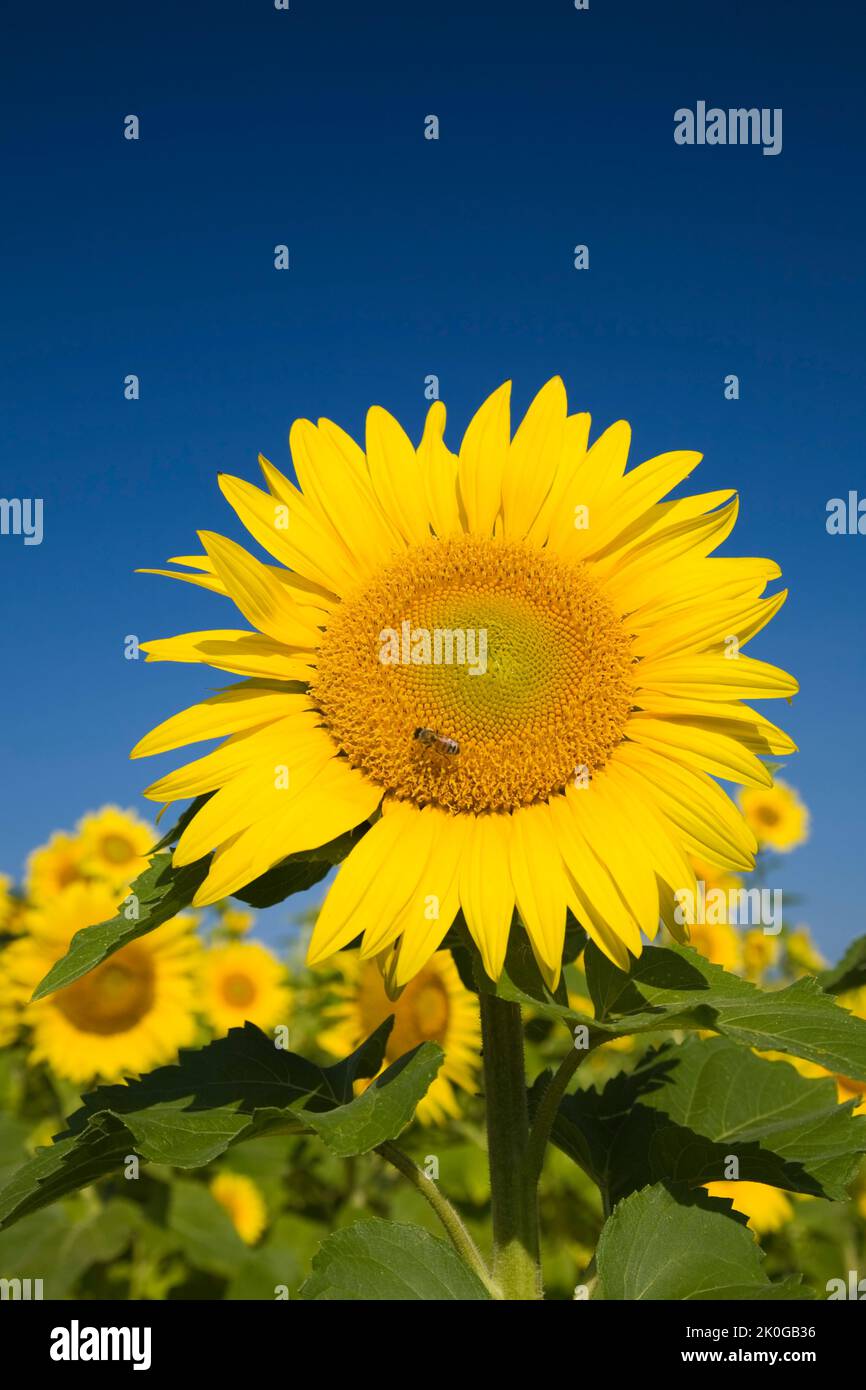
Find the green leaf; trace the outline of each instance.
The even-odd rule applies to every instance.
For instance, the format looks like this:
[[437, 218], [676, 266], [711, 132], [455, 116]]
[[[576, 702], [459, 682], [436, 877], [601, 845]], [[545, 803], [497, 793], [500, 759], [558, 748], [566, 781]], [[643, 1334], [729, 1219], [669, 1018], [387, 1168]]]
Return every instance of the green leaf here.
[[128, 1245], [139, 1218], [138, 1209], [128, 1202], [115, 1200], [95, 1212], [74, 1214], [60, 1206], [36, 1213], [13, 1230], [0, 1233], [0, 1278], [42, 1278], [44, 1299], [56, 1299], [68, 1295], [81, 1274], [92, 1265], [116, 1260]]
[[74, 982], [124, 946], [155, 929], [188, 907], [208, 871], [208, 858], [175, 870], [170, 854], [161, 852], [152, 857], [149, 865], [132, 884], [129, 897], [118, 909], [116, 916], [108, 921], [84, 928], [75, 933], [65, 956], [55, 963], [33, 993], [34, 1001]]
[[355, 1082], [378, 1075], [393, 1022], [392, 1015], [355, 1052], [338, 1063], [323, 1068], [276, 1045], [250, 1023], [200, 1050], [181, 1052], [179, 1062], [124, 1085], [103, 1086], [90, 1093], [68, 1121], [68, 1129], [15, 1173], [0, 1195], [0, 1228], [74, 1190], [120, 1170], [130, 1155], [184, 1169], [204, 1166], [236, 1143], [271, 1133], [318, 1131], [335, 1153], [361, 1153], [395, 1135], [407, 1124], [440, 1065], [443, 1054], [436, 1044], [425, 1044], [389, 1067], [369, 1091], [355, 1099]]
[[181, 1240], [185, 1255], [191, 1263], [201, 1269], [230, 1279], [247, 1257], [248, 1248], [238, 1235], [228, 1214], [203, 1184], [191, 1181], [174, 1183], [171, 1193], [169, 1213], [169, 1228]]
[[716, 966], [688, 947], [646, 947], [628, 974], [619, 970], [591, 942], [584, 955], [587, 983], [600, 1024], [612, 1025], [623, 1035], [678, 1028], [693, 1028], [718, 1032], [742, 1044], [762, 1050], [784, 1052], [810, 1060], [835, 1073], [866, 1081], [866, 1022], [848, 1013], [823, 991], [814, 978], [806, 977], [783, 989], [766, 991]]
[[692, 1186], [723, 1179], [729, 1156], [738, 1157], [740, 1179], [844, 1201], [866, 1148], [866, 1118], [851, 1115], [853, 1102], [839, 1106], [834, 1081], [805, 1079], [789, 1063], [767, 1061], [725, 1038], [691, 1039], [678, 1047], [668, 1043], [647, 1055], [632, 1073], [615, 1076], [600, 1093], [593, 1089], [578, 1091], [564, 1098], [554, 1123], [552, 1141], [584, 1168], [612, 1204], [628, 1193], [656, 1181], [680, 1182]]
[[264, 909], [280, 903], [293, 894], [306, 891], [320, 881], [329, 873], [332, 866], [327, 862], [308, 860], [292, 860], [281, 863], [232, 895], [256, 909]]
[[311, 1275], [301, 1287], [299, 1297], [306, 1301], [480, 1301], [489, 1299], [488, 1293], [475, 1274], [464, 1265], [452, 1247], [419, 1227], [376, 1219], [358, 1221], [347, 1229], [337, 1232], [324, 1241], [313, 1261]]
[[866, 984], [866, 934], [854, 940], [848, 948], [841, 961], [835, 966], [821, 973], [818, 977], [819, 983], [824, 990], [835, 995], [848, 992]]
[[749, 1229], [729, 1215], [730, 1203], [698, 1193], [677, 1195], [661, 1184], [638, 1191], [619, 1203], [603, 1228], [597, 1251], [599, 1296], [607, 1300], [808, 1300], [815, 1296], [799, 1282], [799, 1275], [772, 1284], [763, 1269], [763, 1255]]
[[428, 1090], [444, 1060], [444, 1051], [437, 1043], [423, 1043], [395, 1062], [359, 1096], [349, 1103], [333, 1110], [313, 1114], [306, 1109], [300, 1113], [333, 1153], [341, 1158], [369, 1152], [387, 1140], [396, 1138], [410, 1122], [418, 1103]]

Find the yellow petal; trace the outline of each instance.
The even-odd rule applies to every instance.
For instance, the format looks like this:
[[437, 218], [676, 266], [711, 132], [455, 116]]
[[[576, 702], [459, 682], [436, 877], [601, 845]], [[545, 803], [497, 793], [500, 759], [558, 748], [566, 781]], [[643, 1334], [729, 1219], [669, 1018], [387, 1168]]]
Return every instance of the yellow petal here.
[[147, 661], [167, 661], [204, 664], [234, 674], [272, 679], [308, 682], [311, 677], [313, 656], [310, 652], [294, 651], [258, 633], [241, 630], [206, 630], [140, 643], [141, 649], [147, 653]]
[[354, 564], [364, 574], [374, 574], [386, 558], [404, 548], [398, 529], [387, 519], [378, 501], [362, 454], [359, 463], [348, 459], [328, 434], [318, 430], [309, 420], [298, 420], [293, 424], [290, 434], [290, 446], [297, 475], [305, 497], [315, 508], [322, 522], [334, 529], [350, 553]]
[[292, 799], [316, 778], [322, 776], [337, 750], [332, 740], [322, 729], [310, 729], [301, 749], [294, 750], [290, 763], [284, 754], [260, 757], [210, 797], [181, 835], [174, 856], [174, 863], [180, 866], [193, 862], [258, 821], [266, 821], [277, 814], [288, 800]]
[[220, 747], [161, 778], [145, 790], [144, 795], [150, 800], [168, 802], [204, 794], [222, 786], [245, 771], [254, 759], [260, 765], [266, 758], [270, 767], [281, 761], [289, 765], [302, 754], [306, 741], [321, 719], [315, 711], [307, 710], [283, 717], [258, 729], [248, 730], [232, 735]]
[[224, 690], [162, 722], [137, 743], [130, 754], [130, 758], [149, 756], [181, 747], [185, 745], [240, 732], [245, 729], [266, 725], [289, 713], [310, 708], [307, 696], [276, 687], [241, 684]]
[[430, 539], [430, 520], [427, 513], [421, 467], [414, 447], [399, 422], [381, 407], [373, 407], [368, 411], [366, 425], [366, 453], [372, 485], [384, 513], [394, 525], [408, 544], [423, 543]]
[[461, 859], [459, 882], [460, 903], [470, 932], [480, 952], [486, 973], [493, 980], [497, 980], [502, 972], [515, 903], [509, 867], [509, 844], [512, 818], [507, 814], [491, 813], [468, 818], [468, 832]]
[[639, 688], [686, 697], [723, 700], [728, 699], [761, 699], [793, 696], [799, 689], [799, 683], [786, 672], [770, 664], [745, 656], [729, 659], [721, 654], [698, 654], [645, 659], [638, 668]]
[[287, 592], [267, 567], [234, 542], [214, 533], [202, 531], [199, 535], [228, 593], [249, 623], [279, 643], [297, 647], [317, 648], [321, 639], [321, 630], [305, 620]]
[[631, 439], [631, 429], [627, 422], [619, 421], [608, 427], [583, 456], [578, 453], [576, 465], [570, 469], [564, 488], [557, 488], [557, 505], [550, 517], [548, 543], [555, 550], [570, 553], [574, 545], [576, 532], [583, 530], [583, 509], [587, 512], [589, 530], [602, 521], [605, 509], [615, 495], [626, 465]]
[[758, 843], [743, 818], [721, 789], [705, 774], [686, 768], [652, 750], [627, 741], [617, 748], [617, 760], [636, 771], [646, 783], [646, 794], [671, 822], [679, 829], [682, 840], [689, 852], [700, 857], [707, 857], [722, 866], [735, 871], [751, 871]]
[[476, 534], [490, 535], [501, 506], [503, 477], [510, 441], [510, 382], [506, 382], [490, 395], [473, 417], [464, 436], [459, 453], [459, 489], [469, 531]]
[[427, 415], [422, 438], [417, 451], [424, 482], [427, 508], [435, 534], [440, 538], [460, 534], [464, 529], [458, 494], [458, 458], [445, 446], [443, 438], [446, 418], [445, 406], [439, 401], [432, 403]]
[[323, 905], [313, 932], [307, 957], [311, 966], [320, 963], [364, 932], [382, 929], [382, 935], [387, 936], [389, 926], [399, 915], [419, 881], [430, 851], [433, 827], [422, 818], [420, 810], [410, 802], [387, 802], [382, 817], [373, 825], [342, 863]]
[[220, 473], [218, 481], [222, 492], [246, 528], [265, 550], [284, 565], [338, 595], [348, 592], [355, 582], [347, 552], [311, 515], [298, 491], [291, 502], [278, 499], [241, 479]]
[[506, 538], [521, 538], [529, 532], [558, 474], [563, 446], [567, 413], [567, 399], [564, 385], [560, 377], [555, 377], [540, 390], [533, 400], [510, 445], [505, 464], [502, 482], [503, 531]]
[[549, 987], [555, 989], [559, 979], [566, 925], [566, 901], [563, 867], [547, 804], [539, 804], [517, 809], [512, 816], [512, 830], [509, 846], [509, 861], [517, 908]]
[[287, 856], [320, 847], [360, 824], [373, 814], [381, 798], [381, 791], [343, 759], [333, 759], [312, 781], [283, 791], [279, 802], [271, 802], [263, 816], [217, 849], [207, 878], [195, 896], [193, 905], [204, 906], [216, 902], [257, 878]]
[[728, 781], [751, 786], [772, 786], [772, 777], [763, 763], [740, 742], [705, 723], [697, 727], [684, 722], [659, 720], [648, 716], [635, 715], [628, 725], [629, 737], [648, 747]]

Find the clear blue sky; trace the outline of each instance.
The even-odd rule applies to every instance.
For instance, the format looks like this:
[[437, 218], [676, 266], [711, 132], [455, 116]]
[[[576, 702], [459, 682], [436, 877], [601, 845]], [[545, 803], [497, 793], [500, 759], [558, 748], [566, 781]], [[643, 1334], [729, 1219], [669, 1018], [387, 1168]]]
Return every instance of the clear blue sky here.
[[[804, 910], [831, 954], [865, 926], [862, 600], [866, 538], [827, 536], [825, 502], [865, 484], [863, 455], [864, 375], [862, 14], [847, 1], [704, 4], [596, 0], [582, 13], [569, 0], [354, 3], [296, 0], [282, 13], [268, 1], [68, 5], [49, 0], [6, 17], [3, 138], [5, 270], [2, 381], [5, 445], [1, 495], [45, 498], [43, 545], [0, 536], [4, 647], [0, 867], [16, 874], [31, 846], [106, 800], [132, 805], [159, 764], [129, 763], [128, 748], [148, 727], [222, 680], [199, 668], [125, 661], [122, 641], [224, 624], [223, 600], [132, 571], [197, 549], [196, 528], [240, 532], [214, 481], [219, 469], [253, 477], [259, 449], [284, 467], [292, 419], [327, 414], [357, 434], [369, 403], [386, 405], [416, 434], [424, 414], [423, 378], [438, 373], [454, 439], [483, 395], [510, 376], [520, 407], [555, 372], [600, 427], [622, 415], [634, 424], [636, 458], [679, 446], [703, 450], [702, 487], [737, 486], [743, 510], [730, 550], [778, 558], [793, 598], [753, 651], [798, 673], [803, 693], [783, 719], [803, 749], [787, 770], [813, 810], [812, 841], [792, 859], [783, 886], [807, 895]], [[783, 108], [783, 153], [770, 158], [754, 147], [680, 147], [673, 142], [674, 110], [697, 104]], [[273, 270], [274, 244], [290, 245], [291, 270]], [[141, 376], [141, 400], [123, 400], [125, 374]], [[590, 270], [572, 268], [574, 244], [590, 246]], [[723, 399], [725, 374], [740, 375], [741, 399]], [[123, 118], [140, 116], [140, 141], [123, 139]], [[427, 114], [441, 119], [439, 142], [422, 138]]]

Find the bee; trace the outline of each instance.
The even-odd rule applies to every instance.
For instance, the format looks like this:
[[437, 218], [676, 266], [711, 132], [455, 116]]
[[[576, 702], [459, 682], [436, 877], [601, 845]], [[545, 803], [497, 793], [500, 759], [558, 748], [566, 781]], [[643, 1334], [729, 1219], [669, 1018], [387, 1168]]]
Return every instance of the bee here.
[[459, 753], [459, 743], [452, 738], [441, 736], [431, 729], [421, 727], [414, 730], [413, 738], [426, 748], [434, 749], [441, 753], [453, 756]]

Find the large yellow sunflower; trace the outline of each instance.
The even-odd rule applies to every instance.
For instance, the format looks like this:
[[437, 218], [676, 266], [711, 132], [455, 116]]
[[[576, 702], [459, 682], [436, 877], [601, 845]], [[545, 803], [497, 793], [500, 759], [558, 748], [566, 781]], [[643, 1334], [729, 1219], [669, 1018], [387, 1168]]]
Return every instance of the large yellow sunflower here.
[[675, 890], [695, 888], [689, 854], [736, 873], [752, 867], [756, 838], [714, 777], [759, 787], [772, 784], [760, 755], [791, 753], [792, 741], [743, 700], [794, 695], [795, 680], [740, 650], [776, 613], [787, 595], [761, 596], [780, 569], [765, 559], [710, 557], [733, 529], [738, 503], [729, 490], [662, 502], [698, 465], [696, 452], [667, 453], [626, 471], [630, 427], [619, 421], [587, 448], [589, 416], [569, 414], [559, 378], [543, 387], [511, 439], [508, 384], [495, 391], [472, 419], [456, 456], [443, 444], [444, 406], [433, 403], [417, 450], [394, 418], [376, 406], [368, 414], [365, 452], [331, 421], [295, 423], [290, 439], [299, 488], [262, 458], [268, 492], [223, 474], [219, 486], [243, 523], [276, 564], [262, 563], [230, 539], [202, 532], [205, 555], [175, 561], [197, 572], [173, 575], [232, 598], [251, 628], [195, 632], [143, 644], [149, 659], [203, 663], [248, 678], [162, 723], [133, 749], [136, 757], [222, 736], [220, 747], [151, 785], [147, 794], [157, 802], [214, 792], [187, 826], [174, 853], [179, 866], [215, 852], [196, 902], [206, 905], [232, 893], [289, 853], [312, 849], [356, 826], [371, 825], [340, 868], [312, 935], [310, 959], [321, 962], [361, 933], [365, 958], [394, 946], [396, 984], [411, 980], [437, 949], [460, 908], [492, 978], [500, 975], [515, 907], [525, 924], [541, 968], [552, 985], [558, 979], [568, 907], [611, 959], [625, 968], [667, 915]]
[[395, 1000], [389, 999], [377, 961], [361, 959], [357, 953], [341, 953], [329, 964], [342, 977], [335, 990], [339, 1000], [325, 1011], [330, 1026], [319, 1037], [320, 1046], [342, 1058], [373, 1032], [391, 1014], [395, 1021], [387, 1046], [384, 1067], [422, 1043], [431, 1041], [440, 1043], [446, 1055], [438, 1075], [417, 1107], [417, 1117], [424, 1124], [438, 1124], [461, 1114], [455, 1088], [474, 1092], [480, 1063], [481, 1032], [477, 998], [464, 987], [449, 951], [437, 951]]
[[221, 1034], [233, 1027], [242, 1027], [248, 1020], [266, 1031], [278, 1025], [288, 1023], [291, 1004], [291, 993], [287, 986], [285, 968], [267, 948], [257, 942], [231, 942], [224, 945], [214, 946], [203, 953], [199, 972], [201, 1009], [214, 1029]]
[[196, 1031], [194, 969], [200, 945], [191, 931], [191, 918], [178, 917], [121, 949], [75, 983], [35, 1003], [28, 1002], [37, 984], [66, 952], [74, 932], [114, 916], [116, 899], [106, 884], [76, 882], [57, 895], [51, 905], [32, 910], [27, 917], [28, 934], [12, 943], [5, 954], [5, 967], [25, 1023], [32, 1027], [32, 1061], [45, 1060], [58, 1075], [75, 1082], [120, 1079], [131, 1073], [142, 1073], [174, 1057], [179, 1047], [193, 1043]]

